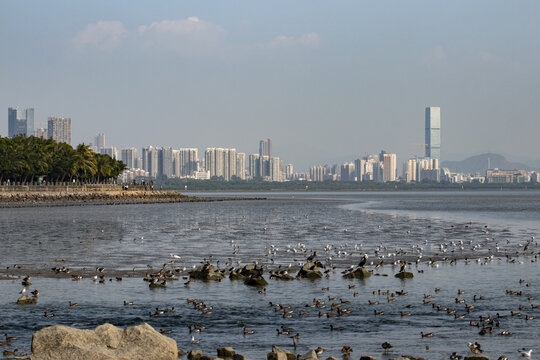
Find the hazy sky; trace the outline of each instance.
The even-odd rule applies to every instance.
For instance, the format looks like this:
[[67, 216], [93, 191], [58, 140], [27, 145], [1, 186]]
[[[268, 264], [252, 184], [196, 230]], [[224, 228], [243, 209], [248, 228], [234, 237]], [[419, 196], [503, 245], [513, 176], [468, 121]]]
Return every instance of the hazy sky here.
[[538, 159], [540, 86], [540, 1], [434, 1], [313, 1], [133, 1], [40, 1], [0, 0], [0, 114], [0, 134], [7, 134], [7, 107], [34, 107], [36, 126], [52, 115], [72, 117], [74, 143], [91, 142], [94, 134], [105, 131], [108, 145], [141, 147], [146, 145], [182, 147], [234, 147], [245, 153], [257, 152], [259, 139], [271, 137], [275, 154], [301, 170], [317, 163], [345, 161], [382, 150], [398, 153], [399, 163], [411, 155], [423, 155], [425, 106], [441, 106], [443, 159], [456, 159], [487, 151]]

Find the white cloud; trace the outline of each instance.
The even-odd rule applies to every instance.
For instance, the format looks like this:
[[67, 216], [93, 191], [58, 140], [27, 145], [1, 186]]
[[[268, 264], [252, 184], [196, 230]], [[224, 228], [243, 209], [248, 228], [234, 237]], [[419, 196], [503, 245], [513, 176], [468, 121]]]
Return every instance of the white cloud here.
[[318, 48], [320, 43], [320, 37], [317, 33], [313, 32], [305, 34], [298, 37], [281, 35], [276, 37], [268, 43], [264, 46], [271, 49], [281, 48], [294, 47], [303, 47]]
[[76, 34], [73, 40], [74, 43], [77, 48], [82, 51], [89, 48], [96, 48], [100, 50], [109, 50], [118, 46], [122, 39], [126, 37], [128, 32], [122, 23], [118, 21], [100, 21], [94, 24], [88, 24], [85, 29]]
[[138, 31], [139, 35], [144, 38], [145, 42], [149, 46], [155, 47], [160, 50], [173, 51], [189, 55], [209, 55], [217, 53], [222, 47], [227, 34], [225, 30], [219, 26], [210, 22], [199, 19], [198, 17], [193, 16], [186, 19], [168, 20], [164, 20], [146, 25], [139, 26]]

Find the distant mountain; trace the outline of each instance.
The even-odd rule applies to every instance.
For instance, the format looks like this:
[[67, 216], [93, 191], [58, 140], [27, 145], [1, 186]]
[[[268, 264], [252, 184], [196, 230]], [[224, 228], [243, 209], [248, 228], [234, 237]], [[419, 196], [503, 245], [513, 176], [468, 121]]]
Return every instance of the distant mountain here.
[[511, 170], [515, 169], [531, 171], [536, 169], [539, 167], [531, 167], [521, 163], [513, 162], [508, 161], [504, 156], [497, 154], [482, 154], [467, 158], [461, 161], [446, 161], [442, 162], [441, 167], [446, 168], [453, 172], [457, 172], [471, 174], [479, 173], [484, 175], [488, 167], [488, 161], [491, 169], [498, 168], [504, 170]]

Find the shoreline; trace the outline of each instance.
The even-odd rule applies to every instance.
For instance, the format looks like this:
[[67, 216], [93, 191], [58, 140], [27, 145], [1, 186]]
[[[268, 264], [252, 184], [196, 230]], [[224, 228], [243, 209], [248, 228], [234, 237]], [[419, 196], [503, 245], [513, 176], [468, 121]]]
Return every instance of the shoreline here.
[[234, 197], [220, 198], [210, 197], [188, 196], [174, 190], [166, 190], [130, 189], [125, 189], [120, 185], [112, 186], [108, 185], [94, 189], [89, 189], [85, 186], [68, 188], [64, 187], [56, 187], [40, 189], [14, 189], [10, 191], [0, 191], [0, 208], [6, 208], [64, 206], [105, 205], [139, 204], [160, 203], [197, 202], [232, 201], [245, 200], [266, 200], [266, 198], [257, 197], [249, 198], [240, 198]]

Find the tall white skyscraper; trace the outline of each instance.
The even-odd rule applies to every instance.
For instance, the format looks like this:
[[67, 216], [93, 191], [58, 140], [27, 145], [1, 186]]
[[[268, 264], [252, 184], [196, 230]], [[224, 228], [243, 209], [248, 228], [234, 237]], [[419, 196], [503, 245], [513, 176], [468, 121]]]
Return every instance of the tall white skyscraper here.
[[440, 131], [441, 119], [440, 107], [427, 107], [425, 111], [425, 154], [426, 158], [432, 158], [440, 160], [441, 142], [441, 135]]
[[63, 142], [71, 145], [71, 139], [72, 131], [71, 118], [67, 117], [48, 117], [48, 137], [58, 142]]
[[142, 162], [143, 170], [147, 171], [150, 177], [157, 177], [158, 171], [158, 149], [151, 146], [142, 149]]
[[207, 148], [205, 154], [205, 158], [206, 168], [210, 173], [210, 177], [222, 177], [226, 181], [230, 181], [233, 176], [237, 176], [237, 153], [236, 149], [214, 148]]
[[397, 156], [398, 155], [394, 154], [385, 153], [383, 156], [383, 182], [389, 182], [396, 181], [397, 179]]
[[118, 159], [118, 152], [116, 147], [112, 146], [108, 147], [105, 147], [101, 148], [100, 153], [100, 154], [105, 155], [107, 155], [114, 159]]

